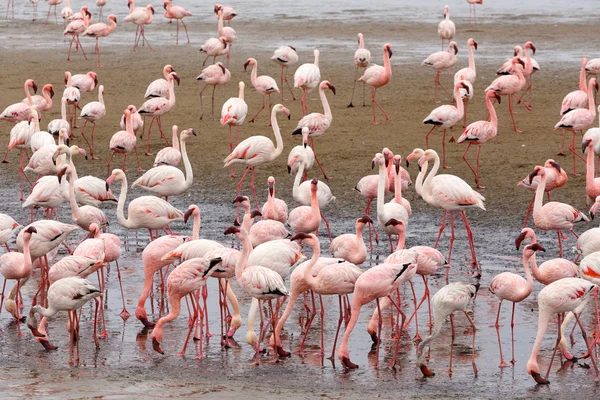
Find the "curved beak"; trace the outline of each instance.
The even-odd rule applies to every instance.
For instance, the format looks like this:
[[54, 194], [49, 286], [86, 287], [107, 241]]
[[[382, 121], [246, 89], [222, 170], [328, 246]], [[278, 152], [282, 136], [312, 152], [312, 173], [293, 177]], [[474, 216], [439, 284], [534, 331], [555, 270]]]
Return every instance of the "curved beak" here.
[[473, 47], [476, 49], [474, 50], [478, 50], [478, 46], [477, 42], [474, 41]]
[[218, 64], [221, 69], [223, 74], [226, 74], [226, 70], [224, 66], [222, 64]]
[[536, 49], [534, 45], [532, 44], [531, 43], [530, 47], [532, 51], [532, 54], [535, 55], [536, 53]]
[[232, 203], [234, 204], [236, 203], [240, 203], [244, 201], [245, 200], [244, 196], [237, 196], [233, 201]]
[[177, 74], [173, 73], [173, 77], [175, 81], [176, 81], [178, 86], [180, 85], [180, 79]]
[[554, 161], [553, 160], [550, 164], [559, 172], [557, 173], [561, 173], [561, 168], [560, 164]]
[[526, 233], [525, 232], [521, 232], [516, 238], [515, 241], [515, 245], [517, 250], [519, 250], [521, 245], [521, 244], [526, 237]]
[[262, 213], [258, 210], [253, 210], [255, 211], [252, 211], [250, 215], [251, 215], [251, 218], [262, 217]]
[[209, 261], [209, 266], [205, 272], [204, 271], [203, 277], [207, 276], [215, 266], [222, 262], [222, 258], [220, 257], [216, 257], [218, 258], [214, 258]]
[[190, 217], [191, 216], [192, 216], [194, 210], [192, 209], [188, 209], [184, 214], [184, 223], [187, 223]]
[[360, 219], [361, 222], [366, 224], [367, 223], [373, 224], [373, 222], [371, 218], [367, 215], [366, 215], [361, 218]]
[[498, 104], [501, 104], [501, 97], [497, 92], [493, 92], [494, 94], [495, 99], [498, 101]]
[[391, 47], [388, 47], [387, 50], [389, 58], [391, 58], [393, 54]]
[[328, 88], [332, 91], [335, 96], [336, 94], [336, 89], [333, 85], [329, 84], [328, 83]]
[[396, 173], [398, 176], [400, 173], [401, 163], [401, 159], [395, 159], [394, 162]]
[[268, 188], [269, 196], [274, 196], [274, 183], [272, 182], [268, 182]]
[[529, 246], [530, 249], [536, 251], [544, 251], [545, 253], [545, 249], [538, 243], [534, 243]]
[[289, 239], [292, 241], [301, 241], [310, 238], [310, 235], [309, 235], [305, 233], [297, 233], [291, 238]]
[[249, 61], [246, 61], [244, 64], [244, 71], [246, 71], [249, 64]]
[[37, 93], [38, 88], [36, 84], [35, 83], [34, 81], [32, 84], [32, 87], [34, 91], [34, 93]]
[[224, 234], [226, 235], [239, 233], [240, 231], [240, 229], [236, 227], [232, 226], [231, 226], [225, 230]]

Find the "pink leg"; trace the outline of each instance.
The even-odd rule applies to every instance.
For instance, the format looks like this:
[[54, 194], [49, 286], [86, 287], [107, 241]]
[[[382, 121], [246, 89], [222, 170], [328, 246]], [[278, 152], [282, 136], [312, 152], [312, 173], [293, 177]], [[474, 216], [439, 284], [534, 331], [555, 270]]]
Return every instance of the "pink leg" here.
[[451, 338], [450, 355], [450, 359], [449, 368], [447, 372], [451, 377], [453, 373], [452, 367], [453, 357], [453, 349], [455, 338], [455, 330], [453, 322], [453, 314], [450, 314], [451, 330]]
[[580, 154], [578, 154], [575, 148], [575, 139], [577, 135], [577, 132], [573, 130], [573, 133], [569, 149], [571, 151], [573, 159], [573, 171], [574, 176], [578, 176], [581, 175], [576, 172], [576, 161], [577, 157], [581, 159], [585, 164], [586, 160], [587, 159], [583, 158]]
[[189, 33], [188, 35], [187, 27], [185, 23], [182, 18], [181, 22], [183, 25], [184, 29], [186, 33], [187, 40], [187, 44], [190, 44]]
[[253, 121], [254, 123], [257, 116], [258, 116], [265, 107], [265, 97], [263, 94], [262, 99], [262, 106], [249, 122], [253, 123]]
[[475, 251], [474, 241], [472, 231], [465, 214], [464, 211], [460, 211], [460, 215], [464, 223], [467, 233], [471, 252], [472, 258], [472, 262], [473, 266], [477, 266], [477, 261]]
[[[202, 120], [204, 115], [203, 102], [203, 93], [206, 88], [207, 88], [208, 84], [205, 84], [205, 85], [202, 90], [201, 90], [199, 94], [200, 98], [201, 110], [201, 114], [199, 119]], [[206, 63], [206, 60], [205, 61]]]
[[443, 168], [446, 169], [451, 168], [447, 165], [446, 160], [446, 143], [445, 139], [446, 135], [446, 129], [444, 129], [442, 137], [442, 160]]
[[170, 146], [170, 144], [162, 128], [161, 119], [161, 118], [159, 115], [157, 118], [157, 123], [161, 136], [165, 141], [167, 146]]
[[454, 215], [452, 211], [449, 212], [450, 216], [451, 234], [451, 235], [449, 247], [449, 251], [447, 261], [450, 264], [451, 257], [453, 245], [455, 238], [455, 236]]
[[463, 311], [466, 317], [471, 325], [473, 329], [472, 348], [472, 364], [474, 372], [474, 375], [477, 376], [478, 374], [478, 370], [475, 361], [475, 347], [476, 327], [470, 316], [468, 315], [466, 311]]
[[499, 303], [498, 308], [497, 317], [495, 325], [497, 333], [498, 341], [500, 356], [500, 362], [499, 367], [502, 368], [507, 367], [510, 365], [504, 361], [503, 356], [502, 348], [499, 325], [499, 320], [501, 309], [502, 304], [502, 300], [500, 300]]
[[517, 128], [514, 116], [513, 107], [513, 103], [512, 105], [513, 99], [513, 95], [509, 95], [508, 97], [508, 101], [509, 113], [510, 113], [513, 124], [514, 131], [518, 133], [521, 133], [522, 131], [517, 129]]
[[252, 171], [251, 182], [250, 187], [254, 197], [257, 209], [258, 210], [260, 210], [260, 207], [258, 202], [256, 193], [255, 188], [254, 180], [255, 176], [255, 171], [254, 167], [252, 167]]
[[[375, 106], [376, 105], [382, 112], [386, 120], [390, 120], [390, 118], [386, 111], [383, 108], [375, 99], [376, 88], [373, 88], [373, 96], [372, 100]], [[375, 124], [377, 124], [376, 121]]]
[[153, 154], [149, 152], [149, 148], [151, 129], [153, 124], [156, 118], [157, 117], [152, 117], [151, 121], [148, 127], [148, 130], [146, 142], [146, 148], [145, 155], [148, 156], [152, 155]]
[[430, 130], [425, 136], [426, 144], [426, 149], [430, 149], [429, 148], [428, 142], [430, 134], [434, 131], [433, 130], [437, 128], [437, 125], [434, 125]]
[[559, 249], [559, 258], [562, 258], [562, 232], [559, 230], [557, 230], [558, 241]]
[[[439, 241], [444, 230], [445, 226], [447, 211], [448, 210], [444, 210], [442, 221], [438, 235], [435, 243], [434, 248], [437, 248]], [[450, 261], [451, 260], [448, 260], [448, 264]]]
[[322, 165], [318, 159], [315, 149], [314, 140], [311, 136], [310, 141], [310, 145], [313, 150], [315, 158], [315, 162], [316, 161], [326, 180], [330, 180], [332, 178], [329, 176], [327, 176], [324, 170]]
[[531, 212], [532, 206], [535, 199], [535, 193], [534, 193], [528, 207], [523, 228], [527, 227], [527, 224], [529, 216]]
[[[289, 83], [287, 78], [287, 74], [289, 67], [285, 67], [285, 74], [282, 76], [285, 78], [283, 78], [292, 96], [292, 100], [296, 100], [294, 93]], [[283, 72], [283, 66], [282, 68], [282, 74]], [[282, 92], [283, 90], [283, 84], [282, 86]]]

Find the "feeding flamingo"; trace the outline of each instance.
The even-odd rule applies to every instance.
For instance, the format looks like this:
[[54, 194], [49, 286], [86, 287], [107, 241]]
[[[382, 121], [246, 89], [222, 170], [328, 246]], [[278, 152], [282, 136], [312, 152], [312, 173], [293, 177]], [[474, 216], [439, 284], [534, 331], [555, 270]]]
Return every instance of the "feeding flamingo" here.
[[280, 83], [282, 87], [281, 95], [282, 97], [282, 101], [286, 100], [283, 93], [283, 86], [285, 82], [292, 95], [293, 100], [296, 100], [295, 96], [289, 83], [287, 79], [287, 73], [290, 66], [296, 64], [298, 60], [298, 56], [295, 48], [289, 45], [287, 46], [282, 46], [275, 50], [274, 54], [271, 58], [271, 60], [280, 65], [282, 68]]
[[[354, 107], [353, 103], [353, 99], [357, 80], [356, 73], [361, 67], [364, 71], [368, 67], [371, 61], [371, 54], [369, 50], [364, 48], [364, 37], [362, 33], [358, 33], [358, 48], [355, 52], [354, 57], [354, 62], [356, 66], [356, 70], [354, 78], [353, 88], [350, 102], [348, 107]], [[367, 106], [366, 105], [365, 100], [365, 82], [363, 82], [363, 107]]]
[[0, 246], [6, 246], [7, 251], [11, 251], [8, 245], [8, 242], [12, 237], [15, 230], [20, 227], [20, 224], [11, 217], [9, 215], [0, 213]]
[[301, 65], [294, 74], [294, 87], [303, 89], [303, 94], [300, 100], [303, 115], [308, 115], [307, 93], [316, 87], [319, 83], [321, 79], [319, 64], [319, 50], [315, 49], [313, 52], [314, 59], [314, 63], [306, 63]]

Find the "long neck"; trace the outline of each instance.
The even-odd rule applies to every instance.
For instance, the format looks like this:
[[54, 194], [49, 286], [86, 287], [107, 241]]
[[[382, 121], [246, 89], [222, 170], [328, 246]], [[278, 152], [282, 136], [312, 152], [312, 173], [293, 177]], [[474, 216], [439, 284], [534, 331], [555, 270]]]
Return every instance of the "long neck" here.
[[193, 170], [187, 154], [186, 147], [186, 140], [182, 140], [181, 143], [181, 153], [184, 164], [186, 176], [185, 185], [186, 188], [190, 188], [192, 186], [193, 182]]
[[587, 150], [588, 152], [587, 156], [586, 175], [586, 186], [591, 185], [589, 186], [593, 186], [595, 174], [595, 167], [594, 163], [595, 153], [593, 147], [589, 146], [588, 146]]
[[294, 200], [298, 201], [299, 195], [299, 191], [302, 175], [303, 177], [304, 171], [304, 163], [302, 162], [299, 167], [294, 180], [293, 189], [293, 196]]
[[384, 163], [379, 166], [379, 176], [377, 194], [377, 214], [380, 216], [383, 212], [385, 201], [385, 187], [386, 183], [385, 180], [385, 176], [387, 172]]
[[109, 28], [109, 32], [111, 32], [111, 33], [115, 30], [117, 25], [115, 20], [111, 18]]
[[524, 49], [526, 60], [525, 65], [525, 69], [529, 72], [527, 73], [531, 73], [533, 68], [532, 63], [531, 57], [529, 52], [528, 48], [526, 48]]
[[[525, 287], [524, 292], [528, 295], [532, 292], [534, 283], [533, 278], [531, 274], [529, 266], [530, 262], [530, 260], [534, 259], [535, 254], [527, 258], [523, 257], [523, 266], [525, 273], [527, 282], [527, 286]], [[535, 262], [535, 260], [532, 261]]]
[[[540, 275], [535, 254], [533, 254], [531, 258], [529, 260], [529, 264], [530, 266], [534, 277], [539, 280], [539, 277]], [[535, 243], [534, 239], [532, 239], [532, 243]]]
[[175, 80], [172, 78], [170, 82], [169, 91], [169, 97], [168, 101], [172, 108], [174, 106], [175, 102], [175, 92], [174, 90]]
[[401, 178], [401, 174], [399, 173], [395, 173], [394, 180], [394, 198], [396, 203], [400, 204], [402, 200], [402, 195]]
[[305, 282], [310, 286], [308, 287], [315, 288], [317, 285], [317, 280], [312, 273], [312, 269], [317, 262], [320, 256], [320, 245], [317, 239], [313, 251], [313, 255], [307, 266], [305, 267], [304, 272], [304, 278]]
[[596, 112], [595, 102], [594, 89], [594, 85], [590, 82], [589, 86], [588, 87], [588, 107], [589, 111], [594, 115], [595, 118]]
[[280, 129], [278, 125], [277, 118], [277, 113], [275, 109], [274, 108], [271, 114], [271, 122], [276, 140], [276, 145], [274, 153], [270, 156], [274, 159], [278, 157], [282, 153], [283, 149], [283, 141], [280, 133]]
[[532, 350], [531, 354], [526, 367], [528, 372], [530, 371], [539, 372], [539, 369], [537, 361], [537, 356], [542, 344], [544, 336], [546, 332], [551, 315], [544, 309], [540, 309], [538, 319], [538, 329], [537, 333]]
[[355, 228], [356, 232], [356, 239], [360, 246], [365, 246], [365, 244], [364, 239], [362, 234], [365, 227], [365, 224], [361, 223], [357, 223]]
[[540, 177], [540, 179], [536, 192], [534, 204], [534, 209], [533, 211], [534, 215], [541, 211], [544, 194], [546, 186], [546, 175], [544, 175]]
[[239, 281], [241, 279], [242, 275], [248, 264], [249, 256], [253, 249], [249, 236], [246, 236], [242, 241], [242, 251], [240, 255], [236, 264], [235, 271], [236, 277]]
[[79, 178], [78, 177], [77, 171], [74, 165], [71, 151], [69, 149], [66, 154], [66, 156], [68, 160], [68, 162], [71, 168], [73, 180], [75, 181]]
[[438, 336], [439, 336], [442, 330], [442, 327], [445, 317], [442, 313], [438, 311], [437, 313], [434, 308], [434, 324], [432, 333], [429, 337], [425, 338], [419, 346], [417, 353], [417, 361], [419, 365], [425, 364], [424, 351], [426, 348], [426, 346]]
[[68, 72], [67, 79], [66, 87], [70, 87], [72, 86], [71, 79], [72, 75], [69, 73]]
[[24, 238], [23, 245], [24, 263], [23, 268], [28, 276], [29, 274], [30, 276], [32, 269], [32, 261], [29, 246], [31, 237], [29, 233], [27, 238]]
[[201, 223], [201, 217], [200, 212], [193, 214], [193, 221], [192, 238], [193, 240], [197, 240], [199, 239], [199, 235]]
[[25, 84], [24, 89], [29, 106], [33, 104], [32, 98], [30, 93], [29, 88], [27, 84]]
[[319, 93], [320, 91], [320, 96], [322, 103], [325, 117], [330, 121], [333, 119], [332, 114], [329, 103], [328, 102], [327, 96], [325, 94], [325, 90], [321, 88], [320, 87]]
[[174, 295], [169, 292], [168, 299], [171, 306], [170, 312], [165, 316], [160, 319], [154, 329], [155, 335], [162, 338], [162, 329], [163, 325], [176, 319], [180, 313], [181, 309], [181, 298], [179, 294]]
[[239, 90], [238, 98], [242, 100], [244, 100], [244, 85], [240, 85]]
[[455, 100], [457, 109], [460, 117], [461, 119], [464, 115], [464, 103], [461, 98], [460, 93], [460, 88], [457, 86], [455, 86], [454, 93]]
[[497, 128], [498, 124], [498, 121], [496, 111], [492, 103], [491, 102], [491, 98], [486, 96], [486, 104], [488, 111], [490, 115], [490, 123]]
[[125, 218], [124, 213], [124, 208], [127, 195], [127, 181], [125, 176], [121, 180], [121, 188], [118, 201], [117, 208], [117, 217], [119, 224], [127, 228], [133, 227], [129, 220]]
[[257, 62], [255, 62], [254, 61], [253, 66], [251, 73], [251, 81], [254, 86], [256, 86], [257, 74]]
[[423, 181], [428, 168], [428, 161], [425, 161], [421, 167], [417, 177], [416, 180], [415, 187], [415, 191], [422, 197], [422, 193]]
[[359, 37], [359, 49], [364, 49], [364, 39], [362, 35], [360, 36]]
[[474, 59], [473, 46], [468, 46], [469, 60], [469, 68], [476, 72], [475, 62]]
[[33, 324], [37, 326], [37, 320], [35, 317], [36, 312], [44, 317], [49, 318], [57, 314], [58, 310], [54, 309], [51, 305], [49, 308], [45, 308], [39, 305], [37, 305], [32, 307], [29, 313], [29, 317], [33, 319]]
[[275, 212], [275, 199], [274, 190], [272, 196], [270, 191], [268, 192], [267, 207], [269, 211], [270, 211], [273, 216]]
[[399, 251], [404, 249], [405, 245], [406, 233], [405, 229], [401, 229], [400, 231], [399, 229], [398, 239], [398, 243], [396, 249], [396, 251]]
[[74, 220], [75, 220], [79, 212], [79, 207], [75, 199], [74, 186], [75, 177], [74, 177], [73, 173], [73, 169], [70, 169], [69, 190], [69, 200], [72, 212], [72, 216]]
[[585, 63], [582, 63], [581, 69], [580, 72], [580, 77], [579, 84], [580, 90], [587, 93], [586, 76]]
[[519, 83], [521, 86], [525, 84], [525, 79], [523, 73], [523, 69], [515, 66], [515, 71], [519, 80]]
[[387, 76], [391, 77], [392, 73], [390, 60], [389, 55], [389, 54], [385, 48], [384, 51], [383, 57], [384, 63], [384, 68]]
[[61, 101], [61, 119], [66, 121], [67, 120], [66, 115], [66, 101]]
[[103, 94], [103, 90], [99, 90], [98, 93], [98, 101], [102, 104], [104, 105]]
[[180, 145], [178, 137], [178, 133], [177, 130], [173, 130], [172, 137], [172, 147], [176, 150], [180, 150]]
[[33, 132], [40, 132], [39, 115], [38, 113], [35, 113], [35, 117], [33, 119]]
[[312, 191], [311, 189], [311, 207], [314, 219], [320, 219], [320, 211], [317, 193], [317, 191]]
[[46, 101], [48, 109], [52, 107], [52, 98], [50, 96], [49, 91], [45, 90], [43, 92], [43, 96]]
[[126, 124], [126, 132], [130, 135], [135, 136], [135, 134], [133, 128], [133, 113], [130, 113], [127, 119]]
[[221, 37], [223, 36], [222, 31], [223, 33], [223, 23], [224, 19], [223, 12], [222, 10], [219, 14], [218, 25], [218, 31], [219, 37]]
[[423, 199], [429, 202], [432, 196], [431, 191], [431, 182], [432, 180], [436, 175], [439, 169], [440, 163], [439, 157], [436, 157], [434, 161], [434, 165], [424, 182], [421, 192], [421, 195]]
[[318, 51], [315, 55], [314, 53], [314, 62], [315, 66], [319, 67], [319, 54]]

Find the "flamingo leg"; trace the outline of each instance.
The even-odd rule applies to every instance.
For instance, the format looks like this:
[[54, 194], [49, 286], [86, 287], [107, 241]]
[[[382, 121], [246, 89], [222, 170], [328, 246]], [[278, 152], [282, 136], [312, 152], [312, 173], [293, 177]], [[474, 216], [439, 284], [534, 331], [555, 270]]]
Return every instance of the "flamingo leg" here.
[[145, 36], [145, 29], [143, 25], [142, 24], [141, 30], [141, 34], [143, 41], [142, 43], [146, 43], [151, 51], [154, 51], [150, 44]]
[[511, 326], [511, 333], [512, 351], [512, 355], [511, 364], [515, 364], [516, 363], [514, 351], [514, 325], [515, 325], [514, 321], [515, 313], [515, 308], [516, 304], [514, 301], [512, 307]]
[[381, 340], [381, 334], [382, 324], [383, 322], [381, 313], [379, 297], [378, 299], [377, 297], [376, 301], [378, 313], [378, 321], [377, 334], [378, 340], [376, 344], [376, 356], [375, 367], [378, 368], [379, 362], [379, 352]]
[[455, 238], [455, 236], [454, 215], [452, 211], [450, 211], [450, 219], [451, 231], [451, 235], [449, 247], [449, 251], [447, 259], [448, 263], [450, 264], [451, 257], [453, 245]]
[[213, 88], [211, 98], [211, 116], [212, 120], [216, 120], [216, 118], [214, 114], [214, 102], [215, 98], [214, 96], [216, 88], [216, 85], [213, 85]]
[[351, 100], [347, 107], [350, 108], [354, 107], [353, 103], [353, 99], [355, 91], [356, 83], [357, 81], [356, 76], [359, 68], [357, 64], [355, 71], [353, 82], [353, 88], [351, 98]]
[[[190, 324], [189, 322], [188, 333], [181, 352], [177, 353], [178, 356], [182, 356], [184, 355], [191, 336], [192, 331], [194, 328], [198, 319], [198, 309], [199, 305], [196, 305], [194, 295], [190, 294], [189, 296], [190, 302], [188, 302], [188, 309], [191, 302], [192, 314], [192, 319]], [[202, 347], [202, 345], [199, 346]]]
[[507, 367], [510, 365], [504, 361], [503, 356], [501, 338], [500, 333], [500, 329], [499, 321], [502, 303], [502, 299], [500, 299], [498, 306], [497, 318], [496, 319], [495, 326], [497, 333], [498, 341], [500, 356], [500, 362], [499, 366], [500, 368]]
[[310, 138], [310, 145], [313, 150], [314, 156], [315, 156], [315, 160], [317, 163], [326, 180], [330, 180], [331, 178], [329, 175], [328, 177], [324, 170], [322, 165], [318, 159], [315, 149], [314, 140], [311, 136]]
[[429, 142], [428, 142], [430, 134], [434, 131], [433, 130], [437, 128], [437, 125], [434, 125], [425, 136], [426, 144], [426, 149], [429, 149]]
[[575, 148], [575, 140], [577, 133], [577, 132], [573, 130], [572, 139], [571, 137], [571, 142], [568, 149], [572, 153], [573, 161], [573, 175], [575, 176], [579, 176], [581, 175], [577, 173], [576, 168], [576, 160], [578, 156], [585, 164], [586, 160], [587, 159], [583, 158], [580, 154], [578, 154]]
[[135, 35], [133, 51], [135, 52], [138, 45], [139, 37], [139, 33], [140, 27], [138, 24], [136, 28], [136, 33]]
[[413, 280], [409, 280], [409, 282], [413, 296], [414, 306], [414, 310], [415, 323], [416, 333], [414, 337], [413, 336], [413, 340], [415, 343], [419, 343], [423, 340], [419, 334], [418, 315], [417, 302], [416, 295], [412, 281]]
[[577, 313], [573, 313], [580, 328], [582, 332], [583, 339], [586, 344], [589, 355], [596, 373], [596, 378], [600, 377], [600, 373], [591, 347], [590, 342], [588, 342], [586, 333]]
[[339, 306], [339, 314], [338, 325], [337, 325], [335, 337], [331, 355], [327, 358], [330, 360], [334, 360], [335, 351], [337, 344], [337, 342], [341, 325], [344, 319], [344, 309], [342, 303], [342, 296], [338, 294]]
[[[463, 128], [466, 128], [467, 114], [468, 99], [463, 99], [464, 109], [463, 124]], [[451, 142], [453, 141], [452, 139], [454, 139], [454, 135], [451, 139]]]
[[319, 356], [323, 358], [325, 345], [324, 340], [324, 314], [325, 316], [323, 300], [321, 295], [319, 293], [320, 311], [320, 337], [321, 341], [319, 355]]
[[[201, 90], [199, 94], [200, 98], [201, 112], [200, 118], [198, 119], [202, 120], [204, 115], [203, 102], [203, 93], [206, 88], [207, 88], [208, 84], [205, 84], [205, 85], [202, 90]], [[205, 61], [206, 63], [206, 60]]]
[[535, 193], [534, 193], [528, 207], [526, 215], [525, 220], [523, 227], [524, 229], [527, 225], [528, 219], [530, 215], [533, 203], [534, 203], [535, 197]]
[[263, 95], [262, 98], [262, 106], [249, 122], [255, 122], [256, 117], [258, 116], [265, 107], [265, 95]]
[[444, 129], [442, 136], [442, 160], [443, 168], [446, 169], [451, 168], [447, 165], [446, 160], [446, 140], [445, 142], [446, 134], [446, 129]]
[[100, 58], [99, 43], [99, 39], [97, 36], [96, 41], [95, 51], [96, 57], [96, 66], [98, 67], [102, 67], [101, 63], [100, 62]]
[[[447, 210], [444, 210], [443, 216], [440, 228], [436, 241], [434, 245], [434, 248], [437, 248], [438, 244], [445, 227], [446, 218], [447, 214]], [[449, 263], [449, 260], [448, 261]]]
[[257, 209], [258, 210], [260, 210], [260, 207], [257, 198], [257, 193], [256, 195], [254, 180], [255, 182], [255, 170], [253, 166], [252, 169], [251, 182], [250, 187], [254, 197]]
[[473, 266], [477, 266], [477, 261], [475, 251], [474, 241], [472, 231], [465, 214], [464, 211], [460, 211], [460, 215], [464, 223], [467, 232], [472, 258], [472, 262]]
[[[284, 80], [292, 96], [293, 101], [294, 100], [297, 100], [291, 87], [289, 83], [287, 77], [287, 73], [289, 68], [287, 65], [285, 68]], [[283, 72], [283, 66], [282, 68], [282, 74]], [[283, 89], [283, 84], [282, 86], [282, 91]]]
[[313, 305], [311, 312], [306, 324], [304, 332], [303, 339], [297, 351], [297, 353], [301, 353], [303, 349], [304, 344], [307, 338], [309, 330], [316, 315], [316, 308], [314, 298], [314, 292], [311, 290], [312, 303]]
[[185, 23], [182, 18], [181, 22], [183, 26], [186, 33], [187, 40], [187, 44], [190, 44], [190, 41], [188, 32], [187, 27]]
[[447, 372], [451, 377], [453, 373], [452, 367], [453, 357], [453, 349], [455, 338], [455, 330], [453, 322], [453, 314], [450, 314], [451, 330], [451, 335], [450, 356], [450, 361], [449, 368]]
[[476, 331], [477, 329], [474, 323], [471, 318], [466, 311], [463, 311], [466, 317], [471, 325], [473, 329], [472, 348], [472, 364], [474, 372], [474, 375], [477, 376], [478, 374], [478, 370], [475, 361], [475, 341]]
[[75, 35], [76, 42], [79, 47], [80, 48], [81, 48], [82, 53], [86, 61], [87, 60], [88, 60], [87, 56], [81, 44], [79, 37], [79, 35]]
[[513, 105], [513, 95], [508, 95], [508, 101], [509, 113], [510, 113], [513, 124], [514, 131], [518, 133], [522, 133], [522, 131], [517, 128], [516, 123], [514, 116]]
[[559, 249], [559, 258], [562, 258], [562, 232], [559, 230], [557, 230], [558, 241]]
[[162, 138], [165, 140], [167, 146], [170, 146], [169, 142], [162, 128], [161, 119], [161, 118], [159, 115], [156, 119], [157, 121], [157, 125]]
[[[148, 127], [148, 130], [146, 142], [146, 146], [145, 155], [148, 156], [152, 155], [153, 154], [149, 152], [149, 148], [151, 129], [153, 124], [156, 118], [157, 117], [152, 117], [151, 121]], [[142, 134], [143, 136], [143, 133]]]
[[[253, 170], [253, 167], [249, 166], [248, 166], [245, 171], [237, 185], [237, 195], [240, 196], [243, 182], [246, 176], [251, 169]], [[239, 225], [239, 218], [238, 216], [240, 208], [240, 203], [238, 203], [235, 220], [234, 223], [235, 225]]]
[[81, 131], [80, 133], [81, 135], [84, 139], [86, 143], [90, 149], [91, 152], [91, 146], [86, 136], [85, 135], [85, 129], [88, 122], [88, 120], [86, 119], [83, 126]]
[[[390, 118], [386, 111], [383, 108], [376, 100], [375, 97], [377, 88], [374, 87], [372, 93], [372, 103], [374, 107], [376, 105], [381, 111], [383, 113], [386, 120], [390, 120]], [[378, 124], [376, 120], [375, 119], [375, 111], [373, 107], [374, 124]]]
[[179, 21], [177, 18], [176, 23], [176, 45], [178, 45], [178, 41], [179, 29]]

